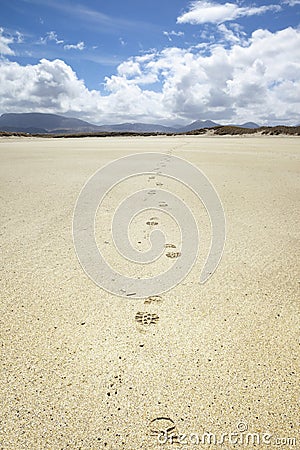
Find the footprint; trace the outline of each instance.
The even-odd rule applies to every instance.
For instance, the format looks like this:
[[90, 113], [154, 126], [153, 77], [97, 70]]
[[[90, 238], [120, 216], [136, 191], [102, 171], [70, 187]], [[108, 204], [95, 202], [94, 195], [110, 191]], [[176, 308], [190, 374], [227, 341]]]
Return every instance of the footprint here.
[[156, 314], [152, 314], [147, 312], [137, 312], [135, 318], [135, 319], [137, 323], [146, 327], [147, 327], [158, 322], [159, 318], [160, 317]]
[[163, 183], [159, 182], [158, 183], [157, 181], [156, 186], [163, 186]]
[[175, 443], [178, 439], [178, 433], [177, 431], [175, 422], [170, 418], [166, 417], [159, 417], [152, 420], [149, 425], [150, 432], [151, 436], [152, 436], [163, 439], [165, 443], [168, 441], [171, 443]]
[[177, 258], [181, 256], [181, 253], [179, 252], [170, 252], [166, 253], [166, 255], [167, 257], [172, 259]]
[[147, 179], [151, 180], [155, 179], [155, 176], [149, 176], [149, 178]]
[[150, 221], [152, 220], [148, 221], [147, 220], [146, 224], [151, 226], [155, 226], [159, 224], [158, 223], [157, 221], [152, 221], [154, 220]]
[[159, 207], [166, 207], [169, 205], [165, 202], [159, 202]]
[[155, 190], [151, 190], [147, 192], [149, 196], [150, 195], [155, 195], [156, 193], [156, 191]]
[[163, 302], [162, 301], [162, 297], [158, 295], [153, 295], [155, 296], [151, 296], [146, 299], [145, 298], [144, 304], [159, 303]]
[[176, 248], [176, 245], [170, 243], [166, 243], [165, 246], [165, 248]]

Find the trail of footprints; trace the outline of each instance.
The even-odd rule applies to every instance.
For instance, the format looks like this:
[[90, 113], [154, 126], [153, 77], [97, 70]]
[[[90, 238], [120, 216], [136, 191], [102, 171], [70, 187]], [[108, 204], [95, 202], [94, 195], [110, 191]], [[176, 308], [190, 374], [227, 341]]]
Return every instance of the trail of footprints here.
[[[157, 417], [150, 421], [149, 426], [150, 435], [157, 438], [166, 438], [170, 443], [174, 443], [178, 442], [178, 431], [175, 423], [170, 417]], [[157, 324], [159, 320], [159, 315], [155, 313], [146, 311], [138, 311], [135, 316], [135, 321], [139, 330], [142, 331], [146, 331]], [[176, 251], [176, 245], [172, 243], [166, 243], [164, 248], [168, 251], [165, 253], [166, 257], [173, 259], [177, 258], [181, 256], [181, 252]], [[157, 306], [161, 304], [163, 300], [160, 295], [154, 295], [144, 299], [144, 305], [150, 306], [157, 305]], [[152, 227], [159, 225], [159, 217], [151, 217], [145, 224]], [[170, 162], [171, 154], [163, 159], [160, 164], [161, 167], [166, 167], [166, 163]], [[168, 207], [167, 203], [163, 201], [159, 202], [159, 207], [164, 208]], [[150, 175], [147, 182], [155, 181], [156, 179], [155, 175]], [[148, 191], [148, 195], [155, 195], [156, 191], [153, 189]], [[159, 187], [163, 186], [163, 183], [158, 181], [154, 184]], [[154, 170], [159, 170], [159, 167]]]
[[[179, 436], [177, 427], [175, 423], [171, 418], [160, 416], [151, 420], [148, 426], [149, 434], [157, 439], [160, 444], [163, 441], [158, 438], [164, 439], [164, 443], [168, 442], [165, 439], [166, 437], [169, 443], [179, 443]], [[115, 374], [114, 376], [110, 376], [106, 386], [107, 403], [110, 404], [112, 403], [117, 410], [121, 410], [121, 404], [118, 398], [119, 391], [122, 387], [122, 379], [121, 374]], [[140, 331], [146, 331], [159, 323], [159, 316], [157, 313], [145, 311], [138, 311], [135, 315], [135, 322]], [[164, 299], [159, 295], [154, 295], [144, 299], [144, 305], [150, 309], [157, 306], [160, 306]], [[171, 243], [166, 243], [164, 248], [168, 251], [164, 254], [169, 258], [176, 258], [182, 254], [176, 251], [176, 245]], [[159, 217], [152, 217], [145, 223], [149, 226], [153, 227], [159, 224]], [[160, 202], [159, 207], [168, 207], [167, 202]], [[148, 195], [156, 195], [156, 190], [149, 190]], [[155, 180], [155, 175], [149, 176], [149, 180]], [[156, 181], [156, 186], [161, 186], [164, 184]], [[168, 162], [168, 158], [165, 158], [165, 162]], [[165, 167], [165, 164], [161, 164], [161, 167]], [[108, 241], [104, 242], [108, 244]]]
[[[181, 252], [175, 251], [176, 247], [176, 245], [171, 243], [166, 243], [165, 246], [166, 249], [174, 249], [174, 251], [169, 250], [171, 251], [166, 252], [166, 257], [173, 259], [177, 258], [181, 256]], [[157, 221], [159, 220], [158, 217], [151, 217], [147, 222], [146, 220], [146, 225], [151, 226], [157, 226], [159, 222]], [[168, 206], [166, 205], [168, 204], [164, 203], [160, 206]]]
[[[175, 423], [170, 417], [157, 417], [150, 421], [149, 426], [150, 435], [156, 438], [160, 444], [159, 437], [163, 438], [163, 442], [178, 443], [178, 431]], [[135, 319], [138, 323], [148, 327], [157, 323], [160, 317], [156, 314], [145, 313], [137, 312]], [[181, 253], [176, 251], [176, 245], [171, 243], [166, 243], [165, 248], [169, 250], [166, 253], [166, 257], [173, 259], [181, 256]], [[145, 305], [158, 304], [162, 303], [162, 296], [156, 295], [147, 298], [144, 302]], [[157, 218], [152, 218], [145, 224], [152, 226], [158, 225]], [[161, 167], [165, 167], [167, 162], [169, 162], [171, 158], [171, 151], [170, 155], [162, 159]], [[163, 201], [159, 203], [159, 207], [169, 207], [166, 202]], [[164, 183], [156, 182], [156, 186], [163, 186]], [[150, 176], [148, 180], [155, 180], [155, 176]]]
[[[159, 320], [159, 315], [155, 313], [147, 311], [138, 311], [135, 316], [135, 321], [137, 326], [139, 330], [144, 332], [150, 329], [152, 326], [157, 324]], [[158, 305], [162, 303], [162, 297], [159, 295], [154, 295], [149, 297], [144, 300], [144, 305]], [[176, 258], [180, 256], [180, 252], [166, 252], [166, 256], [170, 258]], [[176, 249], [176, 245], [170, 243], [165, 245], [165, 249]], [[147, 224], [152, 225], [153, 221], [150, 220]], [[157, 225], [157, 222], [154, 222], [154, 225]]]
[[[140, 331], [147, 331], [152, 325], [156, 325], [159, 320], [159, 316], [155, 313], [151, 313], [147, 311], [138, 311], [135, 316], [135, 321]], [[166, 243], [165, 248], [169, 250], [165, 253], [166, 257], [173, 259], [181, 256], [181, 253], [176, 251], [176, 245], [171, 243]], [[162, 297], [159, 295], [155, 295], [147, 298], [144, 302], [145, 305], [149, 305], [158, 304], [162, 302]], [[157, 226], [159, 222], [158, 223], [159, 217], [151, 217], [146, 223], [146, 225], [151, 226]]]
[[[144, 331], [157, 324], [159, 320], [159, 316], [155, 313], [151, 313], [147, 311], [138, 311], [135, 316], [135, 321], [139, 329], [141, 329]], [[166, 243], [165, 248], [169, 250], [165, 254], [166, 257], [173, 259], [180, 257], [181, 253], [176, 251], [176, 245], [171, 243]], [[147, 298], [144, 302], [145, 305], [149, 305], [158, 304], [162, 302], [162, 296], [156, 295]], [[163, 158], [159, 166], [154, 169], [158, 175], [160, 167], [166, 167], [166, 163], [170, 162], [171, 155], [170, 155]], [[153, 227], [157, 226], [159, 223], [159, 217], [151, 217], [147, 222], [146, 220], [146, 225]], [[160, 187], [164, 185], [161, 181], [156, 181], [156, 175], [149, 175], [148, 182], [155, 182], [156, 186]], [[159, 207], [164, 208], [168, 207], [168, 203], [162, 200], [159, 204]], [[151, 189], [146, 193], [149, 195], [155, 195], [157, 190]]]

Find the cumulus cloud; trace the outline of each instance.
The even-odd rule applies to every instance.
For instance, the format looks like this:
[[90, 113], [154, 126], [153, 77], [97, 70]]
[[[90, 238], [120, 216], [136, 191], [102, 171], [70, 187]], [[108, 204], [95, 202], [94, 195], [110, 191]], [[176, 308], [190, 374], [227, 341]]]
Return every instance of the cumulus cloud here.
[[14, 42], [14, 38], [12, 37], [10, 37], [4, 36], [4, 29], [2, 28], [0, 28], [0, 55], [14, 55], [14, 51], [8, 46]]
[[60, 60], [49, 61], [43, 58], [38, 64], [22, 66], [15, 62], [5, 61], [1, 61], [0, 80], [0, 89], [1, 107], [3, 111], [40, 111], [44, 112], [51, 111], [67, 112], [68, 111], [83, 111], [87, 105], [88, 109], [97, 106], [98, 93], [94, 91], [89, 91], [85, 86], [83, 81], [78, 79], [74, 71], [67, 64]]
[[[288, 28], [275, 33], [265, 30], [256, 30], [246, 42], [240, 43], [234, 39], [229, 49], [219, 43], [203, 50], [201, 46], [187, 49], [172, 47], [133, 57], [120, 64], [115, 75], [105, 78], [104, 92], [88, 89], [68, 64], [60, 60], [49, 61], [43, 58], [37, 65], [22, 66], [18, 63], [5, 60], [0, 61], [0, 111], [7, 112], [37, 111], [60, 113], [82, 117], [95, 123], [111, 123], [131, 120], [168, 123], [186, 122], [198, 119], [210, 119], [226, 123], [240, 123], [251, 120], [262, 124], [278, 122], [294, 124], [299, 122], [300, 98], [300, 30]], [[222, 28], [223, 33], [228, 33], [228, 29]]]
[[234, 20], [240, 17], [246, 16], [259, 15], [271, 10], [277, 11], [282, 8], [278, 5], [270, 5], [255, 7], [252, 6], [242, 7], [235, 3], [228, 3], [222, 4], [203, 0], [199, 0], [191, 3], [189, 10], [177, 18], [177, 23], [203, 24], [208, 22], [213, 23], [222, 23], [228, 21]]
[[67, 50], [72, 50], [70, 49], [79, 50], [81, 51], [85, 49], [85, 43], [82, 41], [81, 41], [76, 44], [70, 44], [64, 45], [64, 49]]

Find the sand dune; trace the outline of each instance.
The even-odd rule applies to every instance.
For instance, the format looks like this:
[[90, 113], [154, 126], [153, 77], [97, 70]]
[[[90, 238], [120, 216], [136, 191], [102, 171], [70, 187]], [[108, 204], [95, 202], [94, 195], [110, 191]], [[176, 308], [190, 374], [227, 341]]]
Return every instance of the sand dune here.
[[[295, 448], [299, 445], [297, 371], [299, 316], [299, 276], [297, 262], [299, 251], [299, 140], [295, 137], [237, 137], [180, 136], [182, 137], [88, 138], [63, 140], [30, 138], [0, 138], [1, 204], [1, 314], [3, 375], [1, 379], [2, 414], [1, 447], [6, 450], [33, 449], [142, 449], [175, 448], [171, 444], [159, 442], [160, 430], [169, 428], [169, 439], [185, 433], [186, 448], [207, 448], [209, 444], [191, 445], [207, 431], [215, 436], [217, 444], [211, 448], [234, 448], [228, 440], [221, 444], [222, 434], [236, 433], [239, 440], [243, 431], [256, 434], [260, 440], [259, 448]], [[214, 185], [221, 199], [226, 216], [227, 236], [224, 254], [218, 269], [206, 284], [198, 285], [199, 275], [209, 248], [210, 225], [204, 209], [193, 193], [176, 182], [159, 175], [126, 181], [126, 187], [118, 186], [110, 192], [97, 216], [96, 237], [105, 257], [120, 270], [134, 276], [134, 269], [114, 251], [110, 233], [110, 222], [115, 208], [127, 192], [140, 188], [154, 189], [158, 186], [182, 196], [193, 212], [201, 230], [200, 253], [196, 264], [185, 280], [168, 292], [145, 299], [117, 297], [99, 288], [86, 276], [77, 259], [72, 241], [72, 219], [74, 206], [82, 186], [97, 169], [113, 160], [130, 153], [162, 152], [184, 158], [200, 168]], [[153, 227], [163, 227], [169, 239], [164, 254], [151, 269], [145, 267], [142, 276], [152, 275], [172, 265], [180, 253], [180, 236], [173, 223], [164, 214], [145, 211], [132, 227], [132, 238], [139, 250], [147, 250], [149, 233]], [[291, 439], [285, 446], [275, 439]]]

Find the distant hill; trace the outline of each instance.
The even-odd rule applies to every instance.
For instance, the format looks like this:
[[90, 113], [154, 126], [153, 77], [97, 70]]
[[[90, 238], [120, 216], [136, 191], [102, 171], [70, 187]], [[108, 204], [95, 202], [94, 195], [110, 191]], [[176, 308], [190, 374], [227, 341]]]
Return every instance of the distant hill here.
[[121, 123], [123, 124], [106, 125], [98, 126], [98, 130], [102, 131], [115, 132], [124, 132], [145, 133], [153, 132], [170, 133], [177, 132], [177, 128], [172, 127], [168, 127], [156, 124], [134, 123]]
[[208, 128], [212, 128], [216, 126], [217, 126], [221, 125], [210, 120], [203, 121], [199, 120], [197, 120], [186, 126], [177, 129], [177, 132], [187, 132], [192, 131], [197, 129]]
[[[107, 125], [97, 125], [89, 123], [80, 119], [67, 117], [55, 114], [35, 113], [7, 113], [0, 116], [0, 131], [7, 132], [19, 132], [33, 134], [55, 134], [82, 133], [105, 132], [118, 132], [141, 133], [185, 133], [201, 129], [223, 126], [210, 120], [197, 120], [185, 126], [179, 126], [169, 127], [158, 124], [136, 123], [126, 123]], [[238, 127], [252, 129], [260, 127], [252, 122], [248, 122], [241, 125], [237, 125]]]
[[247, 122], [241, 125], [235, 125], [238, 127], [243, 128], [247, 128], [252, 129], [259, 128], [259, 125], [253, 122]]
[[37, 133], [41, 133], [93, 132], [123, 132], [146, 133], [152, 132], [165, 133], [183, 132], [206, 127], [208, 128], [219, 125], [211, 121], [196, 121], [187, 126], [183, 126], [169, 127], [158, 124], [136, 123], [126, 123], [107, 125], [95, 125], [79, 119], [66, 117], [54, 114], [36, 113], [7, 113], [0, 116], [0, 130], [3, 131]]
[[82, 120], [74, 118], [68, 118], [60, 115], [39, 113], [9, 113], [1, 115], [0, 119], [0, 130], [5, 131], [16, 131], [32, 133], [48, 133], [53, 131], [58, 132], [62, 129], [64, 132], [71, 131], [77, 131], [88, 132], [97, 131], [99, 127], [96, 126]]

